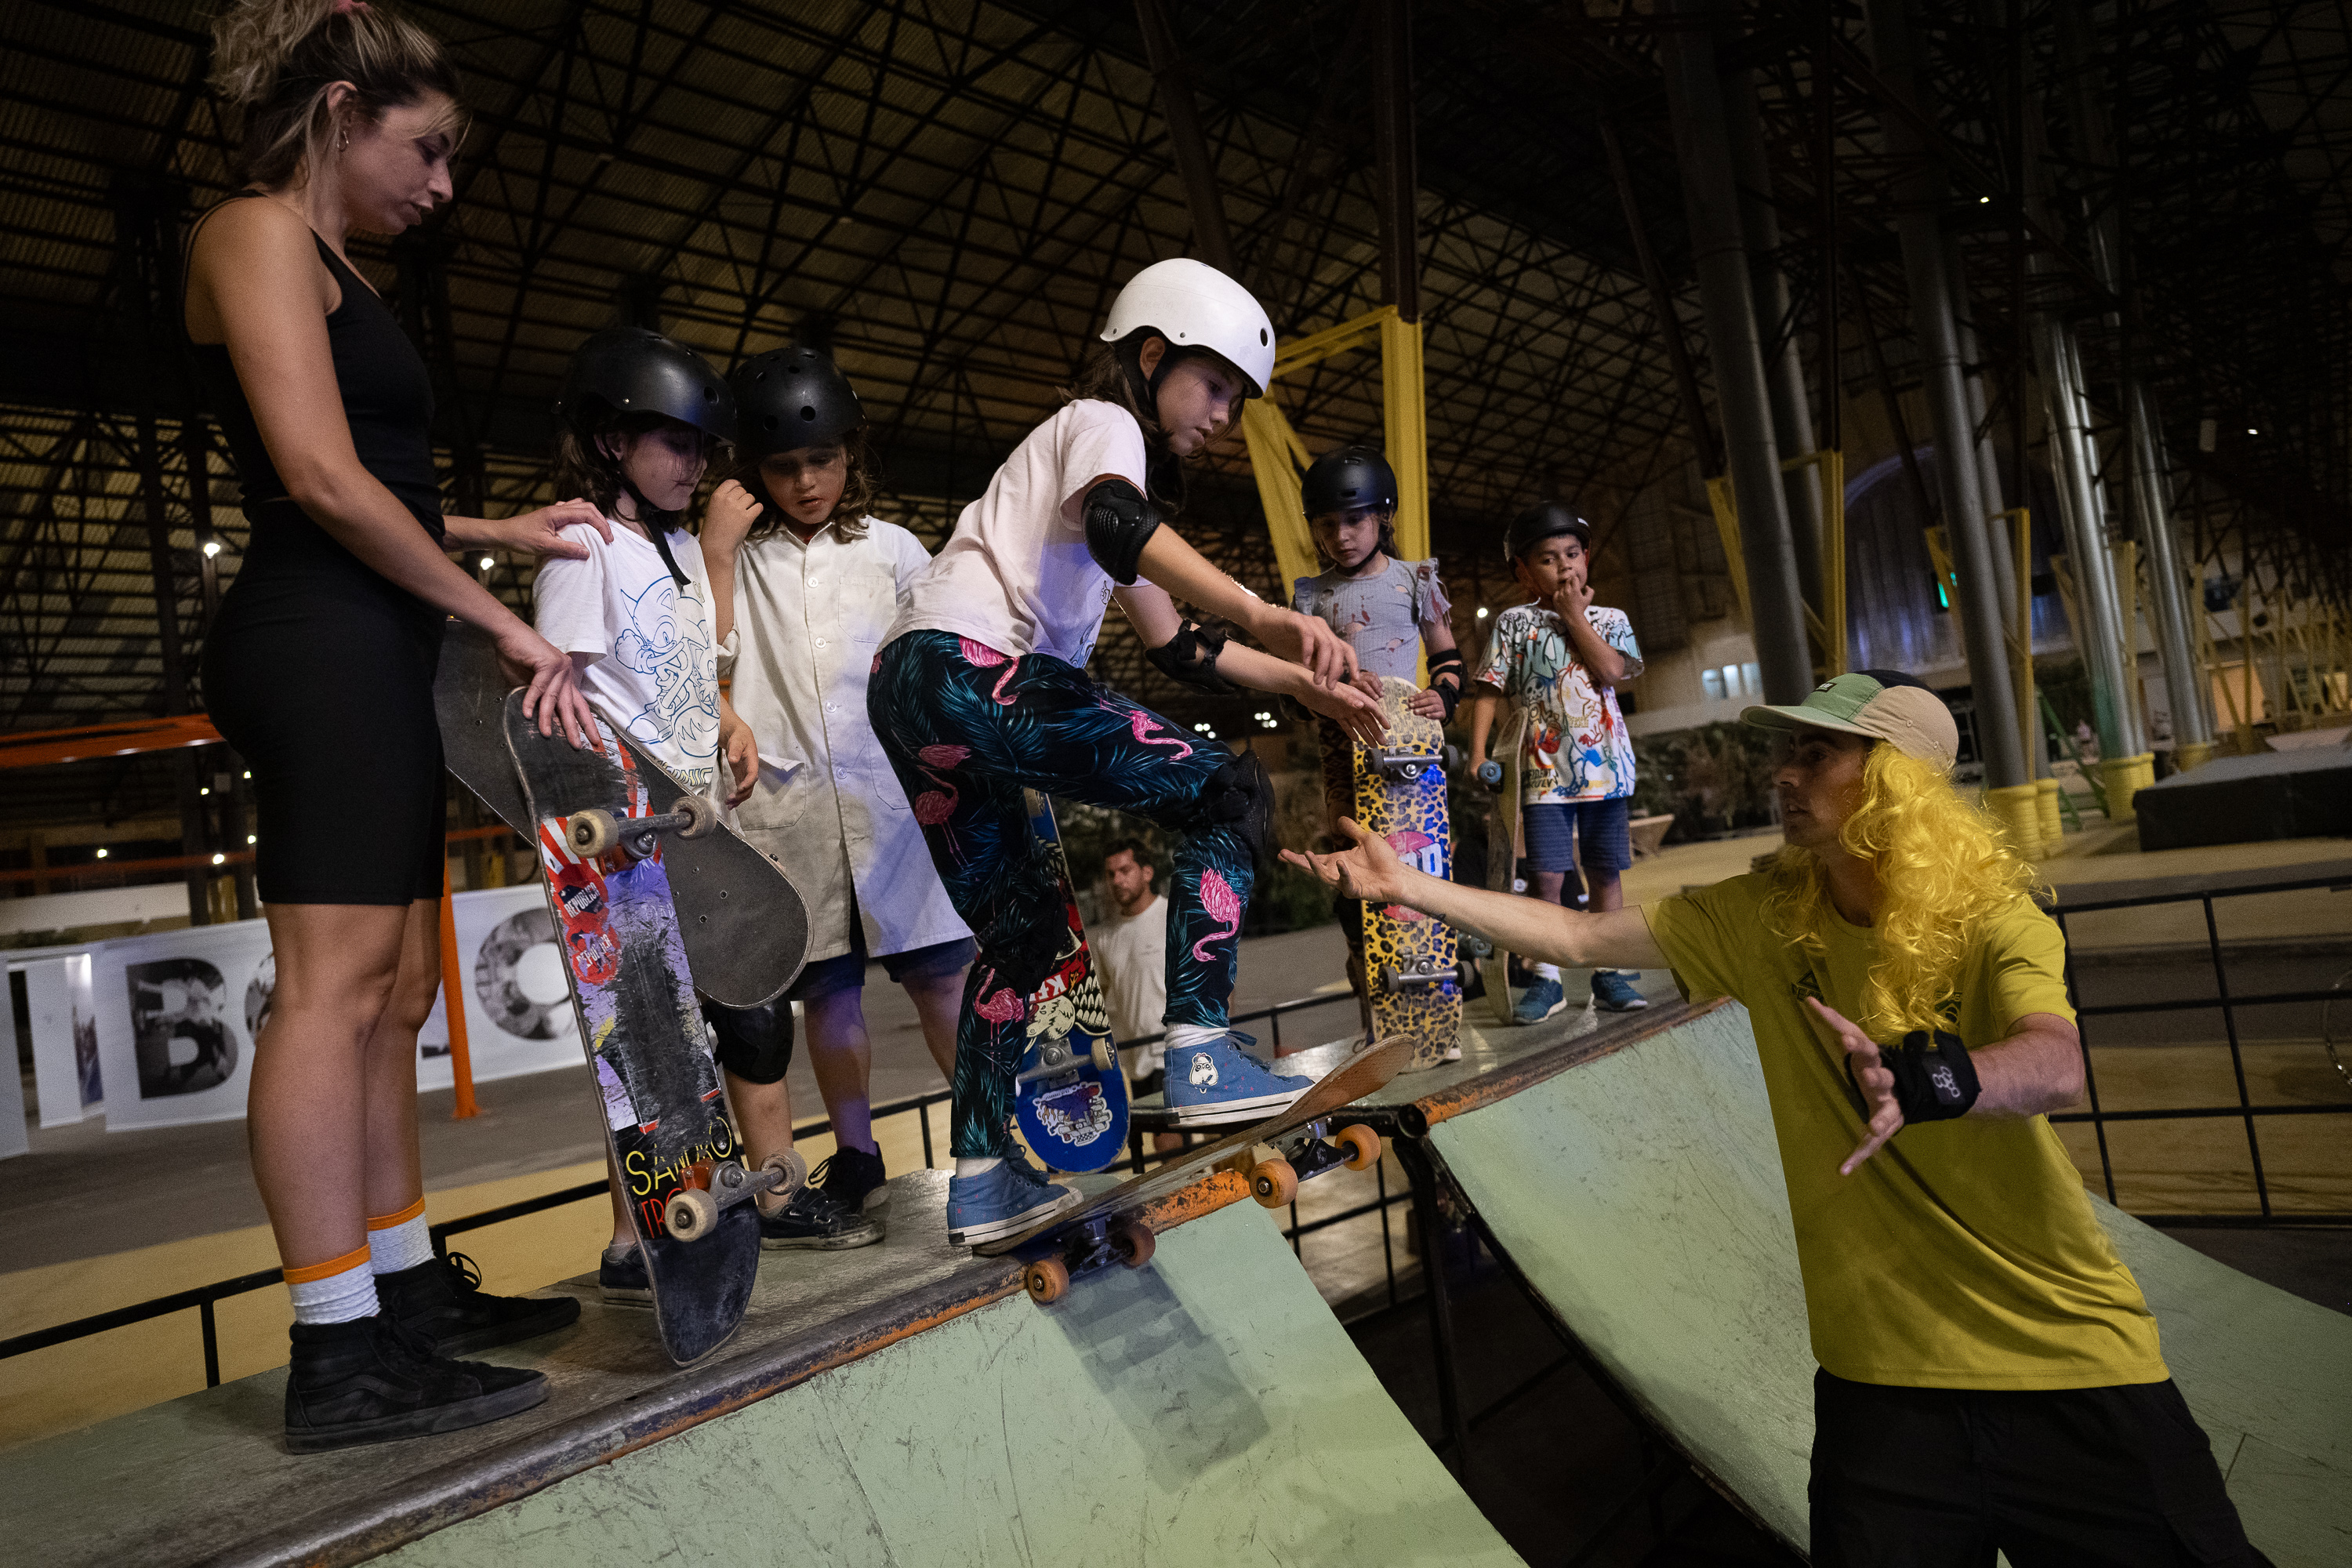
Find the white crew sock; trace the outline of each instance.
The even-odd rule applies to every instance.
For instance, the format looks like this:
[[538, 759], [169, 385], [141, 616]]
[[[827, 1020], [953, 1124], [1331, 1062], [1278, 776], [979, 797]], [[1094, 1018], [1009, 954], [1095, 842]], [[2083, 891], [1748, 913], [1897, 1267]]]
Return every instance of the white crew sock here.
[[415, 1214], [379, 1226], [380, 1221], [370, 1220], [369, 1241], [371, 1268], [375, 1274], [392, 1274], [430, 1260], [434, 1256], [426, 1218], [420, 1201]]
[[967, 1179], [985, 1174], [1004, 1163], [1002, 1157], [959, 1157], [955, 1158], [955, 1177]]
[[1530, 966], [1535, 977], [1550, 980], [1556, 982], [1560, 979], [1560, 970], [1559, 965], [1537, 962]]
[[310, 1324], [332, 1324], [373, 1316], [380, 1310], [373, 1274], [366, 1256], [350, 1255], [348, 1266], [315, 1278], [289, 1280], [296, 1322]]
[[1229, 1031], [1225, 1027], [1185, 1025], [1168, 1025], [1165, 1033], [1165, 1050], [1169, 1052], [1191, 1049], [1209, 1045], [1225, 1037]]

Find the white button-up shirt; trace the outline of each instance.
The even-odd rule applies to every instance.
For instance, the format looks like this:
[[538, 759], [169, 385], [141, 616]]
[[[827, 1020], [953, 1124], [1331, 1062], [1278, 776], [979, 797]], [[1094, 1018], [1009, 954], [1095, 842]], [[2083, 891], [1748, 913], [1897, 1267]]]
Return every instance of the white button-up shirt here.
[[737, 809], [736, 825], [746, 839], [782, 864], [808, 907], [810, 963], [849, 952], [852, 889], [869, 954], [880, 956], [966, 937], [971, 932], [949, 902], [903, 790], [867, 720], [866, 695], [872, 663], [912, 581], [930, 562], [919, 540], [901, 527], [867, 516], [864, 537], [848, 541], [830, 523], [804, 543], [788, 529], [742, 547], [736, 561], [734, 629], [722, 659], [733, 707], [753, 734], [762, 764], [752, 795]]

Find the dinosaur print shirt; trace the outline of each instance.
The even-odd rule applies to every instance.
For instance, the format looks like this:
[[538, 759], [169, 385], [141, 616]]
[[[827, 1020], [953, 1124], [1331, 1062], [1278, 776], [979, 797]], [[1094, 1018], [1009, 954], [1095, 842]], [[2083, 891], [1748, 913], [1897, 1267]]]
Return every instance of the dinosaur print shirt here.
[[552, 556], [541, 563], [533, 587], [538, 631], [566, 653], [597, 655], [579, 678], [581, 688], [599, 714], [634, 739], [682, 783], [716, 794], [719, 689], [704, 563], [697, 539], [681, 530], [668, 535], [669, 550], [689, 583], [679, 588], [654, 544], [616, 521], [609, 544], [591, 525], [572, 525], [563, 535], [588, 547], [584, 561]]
[[[1612, 688], [1597, 687], [1575, 655], [1559, 615], [1547, 607], [1531, 604], [1507, 609], [1496, 619], [1487, 652], [1475, 677], [1529, 710], [1523, 769], [1522, 803], [1530, 805], [1631, 796], [1636, 784], [1632, 742]], [[1631, 622], [1621, 610], [1593, 605], [1584, 612], [1601, 640], [1625, 657], [1630, 681], [1643, 668]]]

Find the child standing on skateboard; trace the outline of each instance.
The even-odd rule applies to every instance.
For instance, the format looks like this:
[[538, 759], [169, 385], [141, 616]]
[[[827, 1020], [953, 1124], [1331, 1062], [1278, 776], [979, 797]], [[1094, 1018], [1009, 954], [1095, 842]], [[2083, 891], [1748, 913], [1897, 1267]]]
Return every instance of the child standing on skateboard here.
[[[1613, 688], [1640, 675], [1643, 667], [1630, 622], [1622, 611], [1594, 605], [1589, 579], [1590, 525], [1565, 505], [1546, 502], [1523, 512], [1508, 528], [1506, 546], [1517, 580], [1534, 600], [1499, 615], [1474, 689], [1469, 729], [1470, 766], [1484, 764], [1498, 699], [1508, 698], [1529, 710], [1522, 768], [1522, 812], [1534, 897], [1560, 904], [1567, 874], [1580, 858], [1594, 914], [1623, 907], [1620, 873], [1633, 863], [1627, 816], [1634, 782], [1633, 752]], [[1558, 965], [1539, 963], [1514, 1013], [1519, 1024], [1535, 1024], [1566, 1007]], [[1631, 972], [1597, 968], [1591, 981], [1594, 1005], [1613, 1012], [1646, 1007]]]
[[[956, 1062], [949, 1229], [953, 1242], [982, 1242], [1051, 1216], [1078, 1199], [1020, 1157], [1011, 1131], [1014, 1080], [1026, 1042], [1026, 998], [1057, 963], [1068, 935], [1054, 860], [1032, 848], [1024, 787], [1142, 816], [1175, 836], [1167, 946], [1168, 1103], [1196, 1125], [1225, 1124], [1271, 1114], [1310, 1086], [1260, 1067], [1226, 1024], [1243, 916], [1271, 825], [1271, 786], [1255, 757], [1206, 742], [1085, 674], [1106, 610], [1116, 596], [1158, 669], [1202, 690], [1230, 692], [1234, 683], [1295, 698], [1370, 738], [1380, 728], [1377, 705], [1353, 688], [1354, 655], [1322, 623], [1266, 604], [1207, 563], [1161, 521], [1181, 497], [1182, 459], [1202, 453], [1272, 374], [1275, 333], [1261, 306], [1232, 279], [1199, 262], [1176, 258], [1144, 268], [1117, 297], [1100, 343], [1081, 362], [1064, 406], [1021, 442], [921, 576], [877, 657], [867, 707], [951, 899], [981, 942], [965, 990]], [[1282, 657], [1243, 647], [1177, 613], [1171, 595], [1248, 631]]]
[[[870, 1125], [871, 1051], [861, 1005], [869, 950], [914, 1002], [932, 1059], [953, 1079], [957, 1005], [975, 948], [921, 845], [920, 828], [866, 717], [873, 653], [929, 556], [912, 532], [864, 512], [874, 489], [863, 409], [848, 380], [828, 357], [810, 348], [786, 348], [747, 360], [730, 377], [738, 400], [740, 474], [715, 492], [703, 526], [722, 667], [730, 667], [733, 700], [758, 739], [763, 765], [736, 823], [745, 837], [784, 867], [809, 909], [808, 962], [787, 996], [802, 1005], [811, 1060], [837, 1143], [811, 1182], [853, 1215], [887, 1201], [886, 1173]], [[832, 1231], [779, 1232], [769, 1236], [769, 1247], [835, 1246]]]
[[[1293, 608], [1323, 621], [1355, 651], [1359, 663], [1358, 685], [1378, 701], [1382, 677], [1416, 680], [1424, 649], [1432, 684], [1413, 697], [1411, 711], [1422, 717], [1449, 722], [1463, 692], [1464, 668], [1448, 616], [1450, 606], [1433, 560], [1408, 562], [1397, 559], [1393, 528], [1400, 490], [1392, 469], [1380, 451], [1352, 445], [1326, 454], [1308, 468], [1301, 484], [1304, 508], [1325, 573], [1295, 583]], [[1352, 743], [1339, 725], [1325, 718], [1318, 721], [1327, 819], [1339, 844], [1338, 820], [1362, 816], [1355, 794]], [[1349, 949], [1348, 977], [1370, 1027], [1360, 905], [1340, 899], [1334, 905]]]
[[[725, 382], [690, 348], [653, 331], [624, 327], [593, 336], [573, 356], [559, 403], [558, 480], [598, 505], [614, 525], [609, 544], [584, 525], [566, 531], [590, 544], [586, 558], [543, 566], [533, 589], [541, 634], [572, 655], [583, 690], [601, 715], [677, 777], [731, 807], [749, 793], [759, 764], [752, 737], [719, 688], [707, 573], [698, 542], [682, 524], [712, 452], [736, 437], [735, 401]], [[753, 1168], [792, 1146], [792, 1112], [784, 1079], [793, 1044], [789, 1009], [781, 1001], [757, 1009], [704, 1008], [748, 1165]], [[759, 1197], [763, 1243], [773, 1230], [826, 1235], [836, 1247], [879, 1239], [863, 1218], [807, 1188], [782, 1204]], [[651, 1305], [651, 1291], [629, 1209], [633, 1200], [617, 1171], [613, 1178], [614, 1231], [598, 1273], [607, 1300]]]

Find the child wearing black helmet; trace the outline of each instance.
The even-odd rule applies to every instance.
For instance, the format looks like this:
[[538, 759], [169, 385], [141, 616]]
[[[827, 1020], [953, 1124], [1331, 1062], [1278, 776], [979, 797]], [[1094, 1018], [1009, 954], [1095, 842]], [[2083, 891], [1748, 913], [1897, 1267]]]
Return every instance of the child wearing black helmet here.
[[[735, 439], [736, 401], [726, 382], [693, 350], [657, 332], [624, 327], [594, 335], [575, 353], [558, 404], [557, 482], [593, 501], [613, 522], [609, 544], [584, 525], [566, 531], [589, 546], [585, 559], [549, 562], [533, 584], [538, 626], [544, 637], [572, 654], [582, 689], [605, 721], [626, 732], [677, 778], [731, 807], [748, 795], [759, 765], [755, 742], [719, 687], [709, 579], [698, 540], [683, 524], [711, 457]], [[792, 1110], [783, 1079], [793, 1047], [790, 1010], [781, 1002], [751, 1010], [702, 1006], [740, 1140], [752, 1167], [791, 1146]], [[608, 1301], [651, 1305], [651, 1294], [627, 1206], [633, 1199], [614, 1173], [613, 1239], [601, 1262], [598, 1279]], [[762, 1196], [763, 1229], [773, 1217]]]
[[[1535, 897], [1560, 903], [1567, 873], [1581, 860], [1593, 913], [1622, 907], [1621, 872], [1632, 864], [1627, 804], [1634, 787], [1633, 752], [1613, 688], [1638, 677], [1643, 668], [1631, 624], [1622, 611], [1595, 605], [1589, 580], [1591, 526], [1568, 506], [1548, 501], [1515, 518], [1507, 533], [1507, 551], [1517, 581], [1533, 601], [1500, 614], [1474, 686], [1469, 727], [1470, 766], [1483, 766], [1498, 699], [1509, 698], [1529, 711], [1522, 768], [1522, 812]], [[1537, 963], [1534, 979], [1514, 1010], [1518, 1023], [1533, 1024], [1564, 1008], [1566, 1001], [1558, 966]], [[1647, 1006], [1628, 972], [1596, 969], [1591, 981], [1594, 1005], [1612, 1012]]]
[[870, 952], [914, 1002], [927, 1044], [943, 1076], [953, 1077], [957, 1009], [974, 946], [931, 864], [906, 795], [865, 717], [874, 651], [930, 556], [911, 531], [866, 512], [876, 491], [862, 405], [848, 379], [828, 355], [810, 347], [785, 347], [750, 358], [730, 374], [739, 415], [738, 476], [718, 487], [703, 523], [723, 669], [731, 676], [731, 698], [758, 739], [763, 767], [736, 821], [743, 837], [786, 868], [808, 909], [807, 963], [787, 995], [801, 1005], [810, 1059], [831, 1123], [836, 1149], [812, 1176], [812, 1188], [835, 1200], [835, 1208], [793, 1207], [762, 1225], [767, 1247], [838, 1248], [880, 1237], [866, 1211], [887, 1203], [886, 1168], [870, 1124], [871, 1051], [861, 1005]]
[[[948, 1226], [951, 1242], [978, 1242], [1010, 1234], [1078, 1201], [1023, 1158], [1011, 1130], [1014, 1079], [1034, 1026], [1027, 999], [1061, 962], [1069, 934], [1050, 860], [1034, 848], [1024, 793], [1030, 788], [1141, 816], [1176, 835], [1167, 941], [1167, 1102], [1179, 1119], [1202, 1127], [1261, 1119], [1297, 1099], [1310, 1080], [1272, 1073], [1230, 1028], [1227, 1009], [1256, 856], [1270, 854], [1271, 787], [1261, 765], [1154, 713], [1086, 673], [1105, 615], [1116, 597], [1155, 666], [1171, 679], [1218, 694], [1240, 685], [1290, 697], [1373, 736], [1381, 727], [1377, 707], [1352, 686], [1354, 657], [1322, 623], [1264, 602], [1209, 563], [1162, 521], [1181, 495], [1181, 464], [1220, 437], [1272, 374], [1275, 333], [1260, 304], [1228, 276], [1181, 258], [1150, 265], [1126, 285], [1058, 410], [1018, 444], [920, 577], [877, 657], [867, 707], [950, 897], [981, 942], [965, 994], [956, 1061]], [[1252, 634], [1273, 653], [1249, 648], [1177, 612], [1175, 598]]]
[[[1382, 677], [1416, 679], [1425, 649], [1431, 685], [1415, 695], [1411, 707], [1421, 717], [1449, 721], [1463, 693], [1464, 672], [1435, 561], [1397, 560], [1393, 524], [1400, 494], [1394, 472], [1381, 453], [1367, 446], [1348, 446], [1325, 454], [1309, 467], [1302, 481], [1302, 504], [1325, 572], [1295, 583], [1293, 608], [1322, 620], [1356, 651], [1360, 687], [1377, 700]], [[1351, 742], [1336, 723], [1318, 721], [1327, 818], [1336, 835], [1339, 818], [1356, 816]], [[1348, 974], [1360, 1001], [1367, 1005], [1360, 920], [1352, 903], [1341, 900], [1339, 922], [1349, 950]]]

